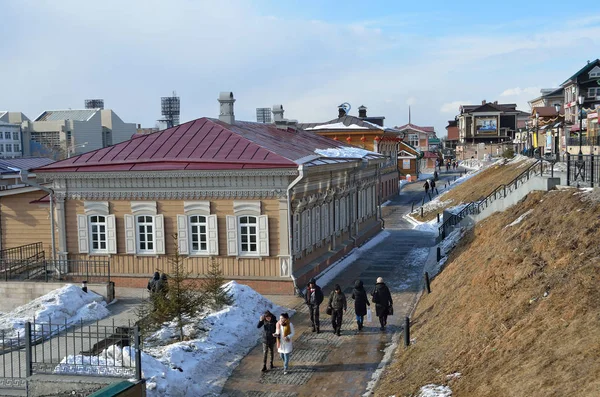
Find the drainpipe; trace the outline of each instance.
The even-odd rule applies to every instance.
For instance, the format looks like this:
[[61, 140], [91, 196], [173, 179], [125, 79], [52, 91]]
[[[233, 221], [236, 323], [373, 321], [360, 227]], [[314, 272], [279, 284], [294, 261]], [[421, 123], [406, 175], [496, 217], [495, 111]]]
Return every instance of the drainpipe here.
[[287, 207], [289, 220], [288, 223], [288, 231], [290, 262], [290, 274], [293, 282], [295, 293], [300, 294], [300, 290], [297, 285], [296, 280], [297, 280], [293, 274], [293, 265], [294, 261], [293, 252], [293, 245], [292, 230], [293, 216], [291, 212], [291, 191], [304, 177], [304, 166], [302, 163], [298, 168], [299, 174], [297, 178], [287, 187]]
[[43, 186], [36, 182], [32, 181], [28, 179], [28, 172], [25, 170], [19, 170], [19, 174], [21, 181], [28, 185], [35, 187], [49, 194], [50, 198], [50, 207], [51, 229], [51, 241], [52, 259], [55, 265], [56, 263], [55, 234], [55, 227], [54, 204], [54, 190], [50, 188]]

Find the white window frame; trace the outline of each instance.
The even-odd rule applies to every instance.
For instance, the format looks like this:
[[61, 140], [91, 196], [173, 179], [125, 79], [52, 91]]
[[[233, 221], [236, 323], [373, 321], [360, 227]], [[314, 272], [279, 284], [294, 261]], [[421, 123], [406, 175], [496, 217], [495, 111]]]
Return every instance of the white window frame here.
[[[89, 239], [89, 246], [90, 244], [89, 252], [92, 254], [108, 254], [108, 236], [107, 217], [103, 215], [88, 215]], [[97, 236], [97, 242], [99, 248], [94, 248], [94, 237]], [[104, 249], [99, 247], [104, 243]], [[93, 230], [96, 225], [96, 231]], [[103, 228], [103, 231], [99, 230], [99, 229]], [[103, 239], [100, 237], [104, 235]], [[102, 218], [102, 221], [99, 219]]]
[[17, 131], [13, 131], [12, 135], [12, 139], [15, 141], [20, 141], [19, 132]]
[[[219, 254], [218, 228], [217, 221], [217, 215], [211, 214], [210, 207], [210, 202], [206, 201], [186, 201], [184, 204], [184, 214], [177, 215], [177, 228], [178, 248], [179, 254], [183, 255], [198, 256], [214, 256]], [[206, 250], [193, 250], [193, 239], [194, 235], [193, 231], [195, 222], [191, 221], [196, 217], [203, 217], [205, 226]]]
[[[104, 202], [84, 201], [84, 210], [85, 214], [77, 214], [77, 234], [79, 253], [106, 255], [107, 254], [117, 254], [116, 224], [115, 215], [109, 214], [109, 202]], [[100, 216], [104, 217], [105, 233], [105, 249], [94, 249], [92, 240], [93, 232], [93, 225], [91, 219], [96, 216]]]
[[[189, 235], [189, 239], [190, 243], [189, 248], [190, 255], [205, 255], [209, 253], [208, 230], [208, 218], [203, 215], [190, 215], [186, 218], [188, 219]], [[197, 237], [197, 241], [198, 249], [194, 249], [194, 237]], [[202, 244], [205, 245], [204, 249], [201, 248]], [[204, 231], [200, 230], [204, 227]], [[196, 228], [198, 230], [193, 230]], [[201, 239], [204, 238], [204, 241]]]
[[20, 144], [15, 143], [14, 145], [13, 143], [13, 146], [14, 152], [18, 152], [17, 153], [21, 151]]
[[[238, 218], [238, 230], [239, 244], [238, 248], [239, 256], [257, 256], [259, 251], [258, 232], [258, 217], [253, 215], [244, 215], [239, 217]], [[247, 237], [247, 241], [244, 242], [244, 237]], [[243, 231], [244, 228], [247, 229], [245, 233]], [[244, 250], [244, 245], [246, 245], [246, 250]], [[255, 249], [251, 249], [253, 244]], [[250, 229], [254, 228], [253, 233]], [[251, 239], [254, 238], [254, 241]]]
[[[154, 201], [141, 201], [137, 202], [131, 202], [131, 208], [132, 214], [124, 214], [125, 230], [125, 250], [127, 254], [142, 255], [160, 255], [166, 253], [165, 248], [164, 216], [157, 213], [157, 203]], [[151, 217], [151, 223], [144, 220], [143, 224], [147, 225], [151, 224], [152, 228], [152, 249], [141, 249], [140, 232], [139, 225], [140, 227], [139, 216]]]
[[588, 98], [593, 98], [600, 97], [600, 87], [589, 87], [588, 90], [587, 95], [588, 93]]
[[[149, 214], [135, 214], [136, 246], [136, 252], [140, 254], [156, 254], [156, 228], [155, 219], [153, 215]], [[145, 237], [143, 243], [146, 244], [146, 248], [142, 248], [142, 244], [141, 237], [142, 233]], [[147, 248], [149, 243], [148, 236], [151, 236], [152, 249]], [[140, 231], [140, 226], [144, 226], [146, 230], [144, 232]], [[149, 233], [147, 229], [149, 225], [151, 227], [151, 231]], [[144, 218], [143, 222], [140, 222], [140, 218]]]
[[[408, 133], [408, 142], [412, 147], [419, 148], [420, 143], [419, 134], [410, 133], [409, 135]], [[415, 142], [416, 140], [416, 144]]]
[[9, 131], [5, 131], [4, 134], [4, 139], [7, 140], [11, 140], [11, 132]]
[[[269, 224], [267, 215], [261, 215], [261, 201], [251, 202], [242, 202], [234, 201], [233, 209], [234, 215], [230, 215], [226, 216], [227, 252], [228, 256], [249, 257], [264, 257], [269, 256]], [[256, 242], [256, 251], [242, 251], [242, 244], [241, 234], [243, 225], [240, 221], [244, 220], [249, 221], [244, 217], [252, 217], [256, 218]]]

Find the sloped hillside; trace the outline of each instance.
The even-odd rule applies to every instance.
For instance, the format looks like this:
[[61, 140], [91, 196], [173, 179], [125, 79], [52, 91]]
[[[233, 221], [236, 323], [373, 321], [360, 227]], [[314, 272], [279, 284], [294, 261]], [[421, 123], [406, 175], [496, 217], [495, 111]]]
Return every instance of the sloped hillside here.
[[493, 191], [500, 185], [511, 181], [525, 170], [529, 166], [535, 162], [535, 160], [520, 156], [512, 160], [503, 164], [497, 164], [483, 170], [476, 175], [465, 181], [458, 187], [450, 190], [442, 194], [439, 199], [444, 205], [428, 210], [426, 205], [424, 208], [424, 218], [418, 217], [418, 221], [428, 221], [436, 218], [437, 213], [442, 213], [444, 209], [458, 205], [462, 203], [468, 203], [477, 200], [486, 196]]
[[455, 397], [555, 396], [600, 396], [600, 193], [568, 189], [547, 193], [535, 192], [507, 211], [493, 215], [468, 232], [450, 256], [445, 268], [432, 282], [432, 294], [423, 294], [412, 320], [411, 336], [415, 342], [407, 349], [400, 347], [376, 392], [378, 396], [414, 396], [421, 386], [431, 383], [450, 386]]

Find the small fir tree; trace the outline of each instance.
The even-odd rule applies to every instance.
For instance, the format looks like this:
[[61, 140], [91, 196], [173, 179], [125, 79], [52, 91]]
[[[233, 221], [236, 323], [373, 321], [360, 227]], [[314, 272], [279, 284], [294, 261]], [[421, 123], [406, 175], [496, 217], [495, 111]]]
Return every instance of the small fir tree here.
[[234, 301], [232, 296], [222, 288], [225, 281], [223, 277], [219, 262], [215, 258], [211, 258], [205, 280], [204, 278], [201, 283], [201, 288], [206, 300], [210, 302], [215, 308], [220, 308], [226, 305], [231, 305]]

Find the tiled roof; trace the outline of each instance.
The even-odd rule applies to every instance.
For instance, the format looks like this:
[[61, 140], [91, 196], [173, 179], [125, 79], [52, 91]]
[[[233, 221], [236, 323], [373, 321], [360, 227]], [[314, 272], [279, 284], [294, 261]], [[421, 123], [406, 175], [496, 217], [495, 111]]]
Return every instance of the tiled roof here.
[[394, 128], [401, 131], [404, 130], [409, 129], [416, 130], [428, 133], [433, 133], [435, 132], [434, 127], [430, 126], [418, 126], [411, 123], [410, 123], [400, 126]]
[[[539, 114], [540, 117], [556, 117], [557, 113], [554, 107], [552, 106], [548, 106], [550, 107], [537, 107], [533, 108], [532, 113], [532, 115]], [[560, 113], [560, 114], [564, 114], [564, 110], [561, 106]]]
[[13, 168], [21, 169], [26, 170], [30, 170], [39, 167], [41, 167], [54, 162], [54, 160], [42, 157], [34, 157], [30, 158], [26, 158], [4, 159], [0, 160], [0, 173], [4, 174], [7, 173], [14, 173], [16, 172]]
[[232, 125], [211, 118], [201, 118], [156, 133], [136, 136], [129, 140], [109, 147], [89, 152], [40, 168], [35, 172], [72, 171], [95, 171], [206, 170], [288, 168], [296, 168], [304, 157], [315, 155], [315, 149], [338, 148], [352, 146], [306, 131], [279, 130], [272, 124], [237, 121]]
[[41, 115], [37, 117], [35, 121], [53, 121], [68, 120], [86, 121], [90, 119], [97, 111], [97, 109], [83, 109], [79, 110], [64, 110], [44, 111]]

